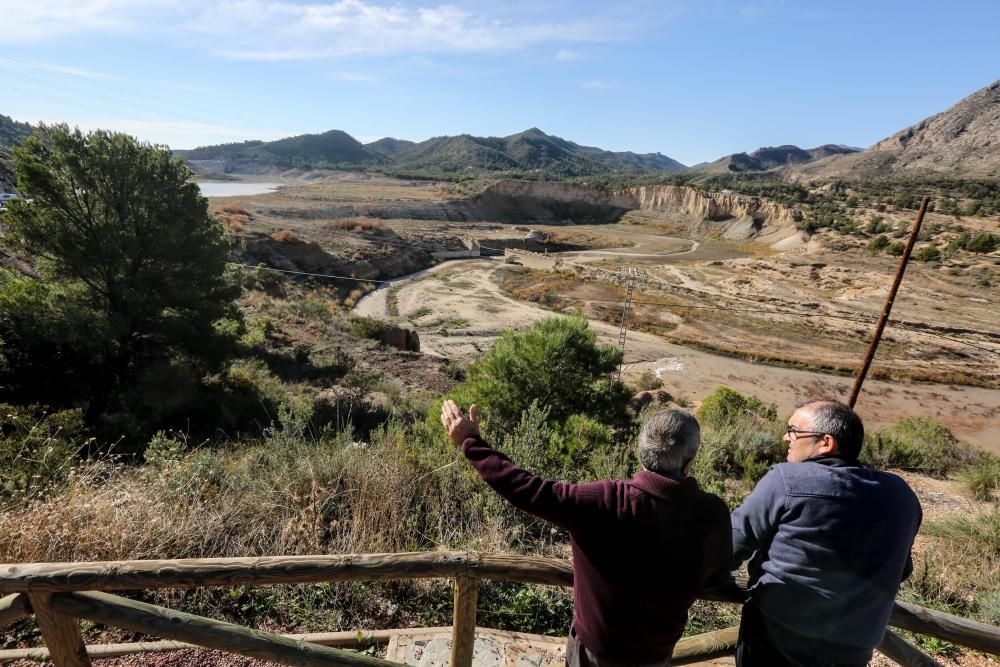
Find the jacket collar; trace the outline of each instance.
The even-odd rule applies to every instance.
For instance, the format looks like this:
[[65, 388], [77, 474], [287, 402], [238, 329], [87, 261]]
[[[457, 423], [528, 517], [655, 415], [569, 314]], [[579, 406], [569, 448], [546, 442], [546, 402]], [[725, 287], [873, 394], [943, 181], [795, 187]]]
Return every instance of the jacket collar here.
[[861, 467], [861, 464], [856, 460], [850, 460], [836, 454], [835, 456], [819, 456], [806, 459], [802, 462], [810, 462], [828, 466], [831, 467]]
[[641, 470], [627, 483], [650, 495], [669, 500], [674, 500], [689, 496], [699, 488], [696, 479], [687, 476], [674, 478], [649, 471]]

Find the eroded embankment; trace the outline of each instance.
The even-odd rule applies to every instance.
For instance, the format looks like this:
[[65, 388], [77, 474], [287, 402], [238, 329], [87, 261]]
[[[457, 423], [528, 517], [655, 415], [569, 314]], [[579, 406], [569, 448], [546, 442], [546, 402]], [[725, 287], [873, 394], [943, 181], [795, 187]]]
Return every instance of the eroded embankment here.
[[499, 181], [469, 198], [446, 201], [426, 202], [359, 203], [304, 209], [275, 209], [263, 212], [282, 217], [331, 218], [349, 217], [398, 218], [449, 221], [481, 221], [514, 224], [608, 224], [618, 222], [625, 213], [634, 210], [656, 211], [671, 215], [675, 221], [685, 224], [692, 235], [713, 234], [736, 239], [753, 239], [771, 243], [799, 234], [795, 225], [802, 218], [799, 211], [767, 200], [729, 193], [711, 193], [684, 186], [642, 186], [616, 191], [609, 191], [563, 182]]

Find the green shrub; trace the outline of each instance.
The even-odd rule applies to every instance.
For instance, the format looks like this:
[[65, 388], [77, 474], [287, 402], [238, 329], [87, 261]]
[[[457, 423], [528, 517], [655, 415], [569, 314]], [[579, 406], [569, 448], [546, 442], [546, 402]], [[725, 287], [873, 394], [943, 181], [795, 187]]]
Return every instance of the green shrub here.
[[968, 445], [959, 441], [951, 431], [933, 419], [920, 417], [908, 417], [883, 430], [867, 433], [861, 455], [862, 461], [877, 468], [898, 468], [940, 477], [968, 464], [981, 461], [983, 455]]
[[377, 319], [361, 316], [355, 316], [350, 318], [347, 324], [347, 331], [352, 335], [359, 338], [365, 338], [379, 341], [388, 327], [386, 323]]
[[143, 454], [146, 464], [153, 472], [158, 472], [176, 465], [183, 460], [186, 450], [186, 442], [180, 438], [160, 430], [152, 437]]
[[941, 250], [933, 243], [922, 247], [913, 253], [913, 258], [918, 261], [926, 262], [937, 261], [941, 260]]
[[978, 253], [990, 253], [1000, 247], [1000, 238], [990, 233], [984, 232], [977, 234], [967, 241], [965, 245], [965, 249], [971, 252]]
[[762, 421], [773, 421], [777, 415], [776, 405], [764, 403], [755, 397], [751, 396], [745, 396], [725, 386], [719, 386], [714, 393], [705, 399], [697, 412], [697, 416], [703, 427], [707, 426], [717, 428], [736, 423], [745, 416], [750, 416]]
[[990, 457], [979, 463], [968, 466], [959, 470], [956, 474], [956, 478], [960, 480], [975, 499], [984, 501], [995, 500], [1000, 500], [1000, 458]]
[[1000, 510], [996, 509], [988, 513], [975, 516], [955, 516], [927, 523], [923, 528], [923, 532], [931, 536], [942, 538], [956, 545], [963, 545], [970, 550], [974, 550], [987, 557], [994, 558], [1000, 557]]
[[874, 237], [868, 244], [866, 251], [868, 255], [876, 255], [891, 244], [889, 240], [884, 234], [880, 234]]
[[739, 502], [742, 498], [731, 494], [725, 485], [726, 480], [736, 478], [753, 484], [764, 475], [770, 466], [785, 459], [786, 447], [781, 438], [783, 425], [777, 418], [776, 406], [767, 404], [752, 396], [746, 396], [726, 387], [719, 387], [712, 395], [705, 399], [697, 414], [702, 430], [702, 445], [691, 471], [705, 488], [733, 502]]
[[902, 256], [905, 249], [905, 245], [901, 242], [897, 241], [890, 244], [885, 248], [886, 253], [892, 256]]
[[85, 431], [82, 413], [76, 409], [48, 414], [38, 406], [24, 407], [0, 403], [0, 469], [3, 473], [0, 483], [0, 502], [14, 501], [50, 491], [66, 479], [82, 448], [90, 443]]

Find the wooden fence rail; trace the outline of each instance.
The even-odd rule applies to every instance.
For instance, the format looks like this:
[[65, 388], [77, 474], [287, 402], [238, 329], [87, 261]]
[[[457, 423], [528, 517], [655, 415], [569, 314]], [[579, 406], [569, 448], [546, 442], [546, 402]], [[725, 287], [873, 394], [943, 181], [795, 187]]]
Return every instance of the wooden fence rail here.
[[[0, 626], [34, 613], [53, 662], [59, 667], [91, 664], [79, 634], [78, 617], [209, 648], [216, 648], [290, 664], [365, 667], [391, 667], [394, 663], [338, 650], [307, 641], [265, 633], [103, 593], [111, 591], [246, 585], [293, 584], [361, 580], [425, 578], [448, 578], [456, 580], [451, 664], [455, 667], [469, 667], [472, 658], [479, 580], [489, 579], [569, 587], [573, 582], [572, 564], [566, 560], [447, 551], [413, 553], [275, 557], [20, 564], [0, 565], [0, 594], [10, 594], [0, 600]], [[1000, 628], [898, 601], [889, 620], [892, 626], [938, 638], [1000, 656]], [[674, 664], [686, 664], [731, 652], [736, 640], [733, 628], [684, 639], [675, 652]], [[880, 650], [899, 664], [915, 666], [931, 665], [935, 662], [890, 632]], [[706, 599], [742, 604], [746, 596], [746, 581], [736, 580], [707, 594]]]

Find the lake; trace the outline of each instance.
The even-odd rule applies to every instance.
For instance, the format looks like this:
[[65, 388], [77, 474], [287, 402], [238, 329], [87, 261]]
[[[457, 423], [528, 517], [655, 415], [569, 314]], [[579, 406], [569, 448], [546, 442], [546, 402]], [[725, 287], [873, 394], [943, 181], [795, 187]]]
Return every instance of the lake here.
[[243, 196], [268, 193], [281, 187], [280, 183], [217, 182], [198, 182], [197, 184], [201, 190], [202, 194], [207, 197], [214, 197]]

